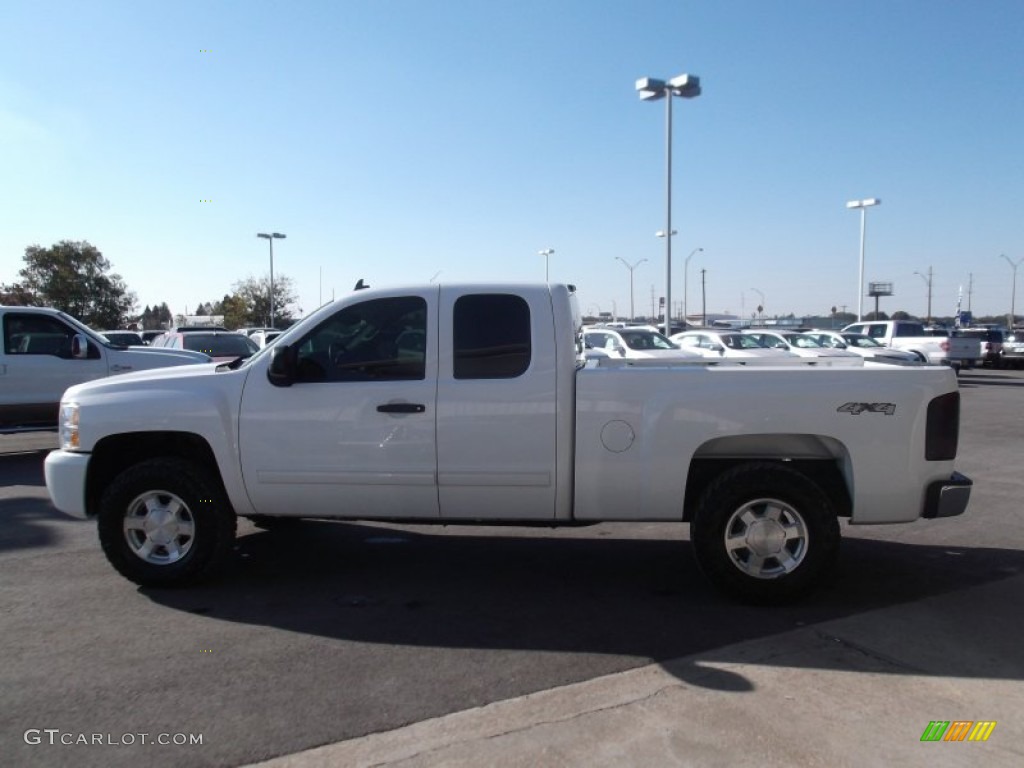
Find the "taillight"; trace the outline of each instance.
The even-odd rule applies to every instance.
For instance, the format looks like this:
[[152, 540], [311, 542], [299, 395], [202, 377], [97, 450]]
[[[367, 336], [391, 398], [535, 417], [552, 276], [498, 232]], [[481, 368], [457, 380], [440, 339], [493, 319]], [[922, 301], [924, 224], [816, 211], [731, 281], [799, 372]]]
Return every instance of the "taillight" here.
[[933, 399], [928, 403], [925, 442], [925, 458], [929, 461], [953, 460], [956, 456], [958, 445], [960, 398], [960, 392], [951, 392]]
[[940, 343], [940, 347], [943, 352], [948, 352], [950, 348], [950, 344], [948, 340]]

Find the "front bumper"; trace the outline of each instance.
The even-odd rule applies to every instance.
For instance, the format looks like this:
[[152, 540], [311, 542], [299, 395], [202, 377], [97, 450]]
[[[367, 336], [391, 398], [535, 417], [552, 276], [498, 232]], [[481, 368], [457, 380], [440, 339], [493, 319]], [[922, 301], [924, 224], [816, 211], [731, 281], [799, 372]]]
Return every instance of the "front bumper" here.
[[47, 490], [55, 507], [59, 510], [71, 516], [84, 519], [88, 518], [85, 501], [85, 491], [87, 472], [90, 454], [56, 450], [49, 453], [44, 463], [44, 471]]
[[926, 491], [924, 509], [922, 517], [929, 519], [933, 518], [958, 516], [966, 511], [973, 483], [970, 479], [958, 472], [954, 472], [948, 480], [937, 481], [928, 486]]

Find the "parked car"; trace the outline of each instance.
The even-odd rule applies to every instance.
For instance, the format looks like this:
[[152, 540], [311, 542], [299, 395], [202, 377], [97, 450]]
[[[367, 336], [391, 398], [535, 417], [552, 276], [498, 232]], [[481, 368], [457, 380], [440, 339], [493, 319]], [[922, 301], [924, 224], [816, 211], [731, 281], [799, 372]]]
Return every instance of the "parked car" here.
[[246, 336], [230, 331], [213, 331], [201, 332], [193, 330], [186, 332], [168, 332], [154, 341], [153, 346], [166, 349], [181, 349], [199, 351], [211, 357], [214, 362], [221, 363], [250, 357], [259, 350], [259, 346]]
[[920, 359], [912, 353], [906, 351], [884, 346], [872, 338], [864, 334], [846, 333], [830, 330], [813, 330], [807, 333], [824, 346], [839, 349], [846, 349], [867, 359], [885, 362], [912, 363], [921, 363]]
[[152, 340], [162, 335], [165, 331], [161, 330], [145, 330], [140, 333], [144, 345], [151, 345]]
[[0, 306], [0, 433], [53, 428], [57, 425], [59, 401], [65, 390], [73, 385], [118, 374], [154, 368], [186, 365], [198, 362], [209, 362], [209, 357], [200, 353], [177, 350], [151, 350], [147, 347], [127, 348], [112, 343], [68, 314], [52, 308]]
[[1005, 335], [1001, 355], [1001, 366], [1008, 368], [1020, 368], [1024, 363], [1024, 329], [1014, 329]]
[[643, 328], [612, 328], [599, 326], [584, 328], [584, 345], [589, 348], [602, 349], [612, 357], [617, 356], [625, 358], [642, 359], [662, 358], [667, 359], [701, 359], [701, 355], [695, 351], [681, 349], [661, 333]]
[[1004, 333], [1001, 329], [989, 328], [967, 328], [959, 330], [958, 335], [965, 337], [978, 339], [980, 343], [980, 350], [981, 356], [978, 361], [977, 365], [983, 366], [987, 365], [996, 368], [1001, 366], [1004, 343]]
[[808, 334], [794, 331], [783, 331], [759, 329], [744, 329], [742, 333], [752, 336], [765, 346], [788, 351], [800, 357], [841, 358], [860, 359], [859, 355], [844, 349], [825, 347]]
[[260, 329], [248, 334], [248, 338], [252, 340], [259, 348], [263, 348], [281, 335], [284, 331], [273, 329]]
[[126, 347], [131, 346], [145, 346], [143, 339], [138, 332], [123, 330], [105, 330], [98, 332], [104, 337], [113, 345]]
[[797, 356], [787, 350], [765, 346], [754, 336], [736, 331], [724, 331], [703, 330], [678, 333], [669, 338], [682, 349], [694, 351], [703, 357], [715, 359], [726, 358], [732, 359], [781, 358], [791, 358]]
[[945, 328], [925, 328], [921, 322], [903, 320], [877, 321], [866, 320], [843, 327], [842, 332], [859, 333], [867, 335], [886, 346], [911, 352], [923, 362], [950, 366], [958, 371], [962, 368], [969, 368], [973, 366], [980, 355], [978, 340], [955, 337]]

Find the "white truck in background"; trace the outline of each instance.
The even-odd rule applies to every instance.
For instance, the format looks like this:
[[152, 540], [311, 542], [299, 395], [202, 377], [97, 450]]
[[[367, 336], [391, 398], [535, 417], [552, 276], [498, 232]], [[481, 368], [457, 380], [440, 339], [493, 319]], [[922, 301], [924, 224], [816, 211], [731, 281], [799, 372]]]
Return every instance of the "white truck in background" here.
[[0, 433], [56, 429], [60, 397], [69, 386], [111, 375], [155, 368], [209, 362], [210, 358], [205, 354], [183, 350], [162, 350], [146, 348], [130, 348], [113, 344], [68, 314], [52, 308], [13, 306], [0, 306]]
[[766, 603], [792, 599], [819, 584], [838, 558], [840, 518], [854, 524], [895, 523], [962, 514], [969, 500], [971, 481], [955, 471], [961, 394], [952, 371], [935, 367], [739, 366], [723, 361], [585, 360], [580, 310], [572, 287], [558, 284], [429, 284], [361, 290], [321, 308], [248, 360], [130, 374], [71, 387], [61, 401], [60, 446], [45, 459], [46, 485], [56, 507], [75, 517], [97, 519], [100, 542], [110, 563], [137, 584], [167, 588], [201, 582], [232, 561], [237, 516], [267, 527], [290, 517], [418, 523], [570, 526], [612, 521], [689, 522], [697, 560], [713, 584], [741, 600]]
[[944, 334], [927, 331], [921, 322], [900, 320], [890, 321], [862, 321], [848, 325], [841, 330], [845, 333], [858, 333], [867, 335], [884, 345], [896, 349], [904, 350], [916, 355], [921, 362], [948, 366], [957, 371], [961, 369], [974, 367], [981, 356], [980, 342], [976, 339], [953, 335], [950, 331]]

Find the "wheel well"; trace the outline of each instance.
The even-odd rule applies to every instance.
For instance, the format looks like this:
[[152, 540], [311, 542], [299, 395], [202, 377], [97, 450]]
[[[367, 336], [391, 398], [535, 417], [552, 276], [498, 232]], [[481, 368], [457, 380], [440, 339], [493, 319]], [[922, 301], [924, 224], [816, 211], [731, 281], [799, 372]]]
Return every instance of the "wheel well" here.
[[852, 505], [847, 485], [836, 459], [793, 459], [770, 456], [766, 457], [718, 458], [697, 458], [691, 463], [685, 495], [684, 521], [690, 522], [706, 487], [722, 473], [735, 467], [753, 461], [774, 462], [799, 472], [815, 483], [834, 502], [839, 517], [850, 517], [852, 513]]
[[217, 462], [212, 450], [204, 438], [192, 433], [167, 431], [119, 434], [102, 439], [93, 450], [86, 481], [86, 511], [91, 516], [96, 515], [99, 500], [104, 490], [116, 476], [128, 467], [149, 459], [159, 457], [178, 457], [200, 465], [211, 472], [223, 491], [224, 487]]

